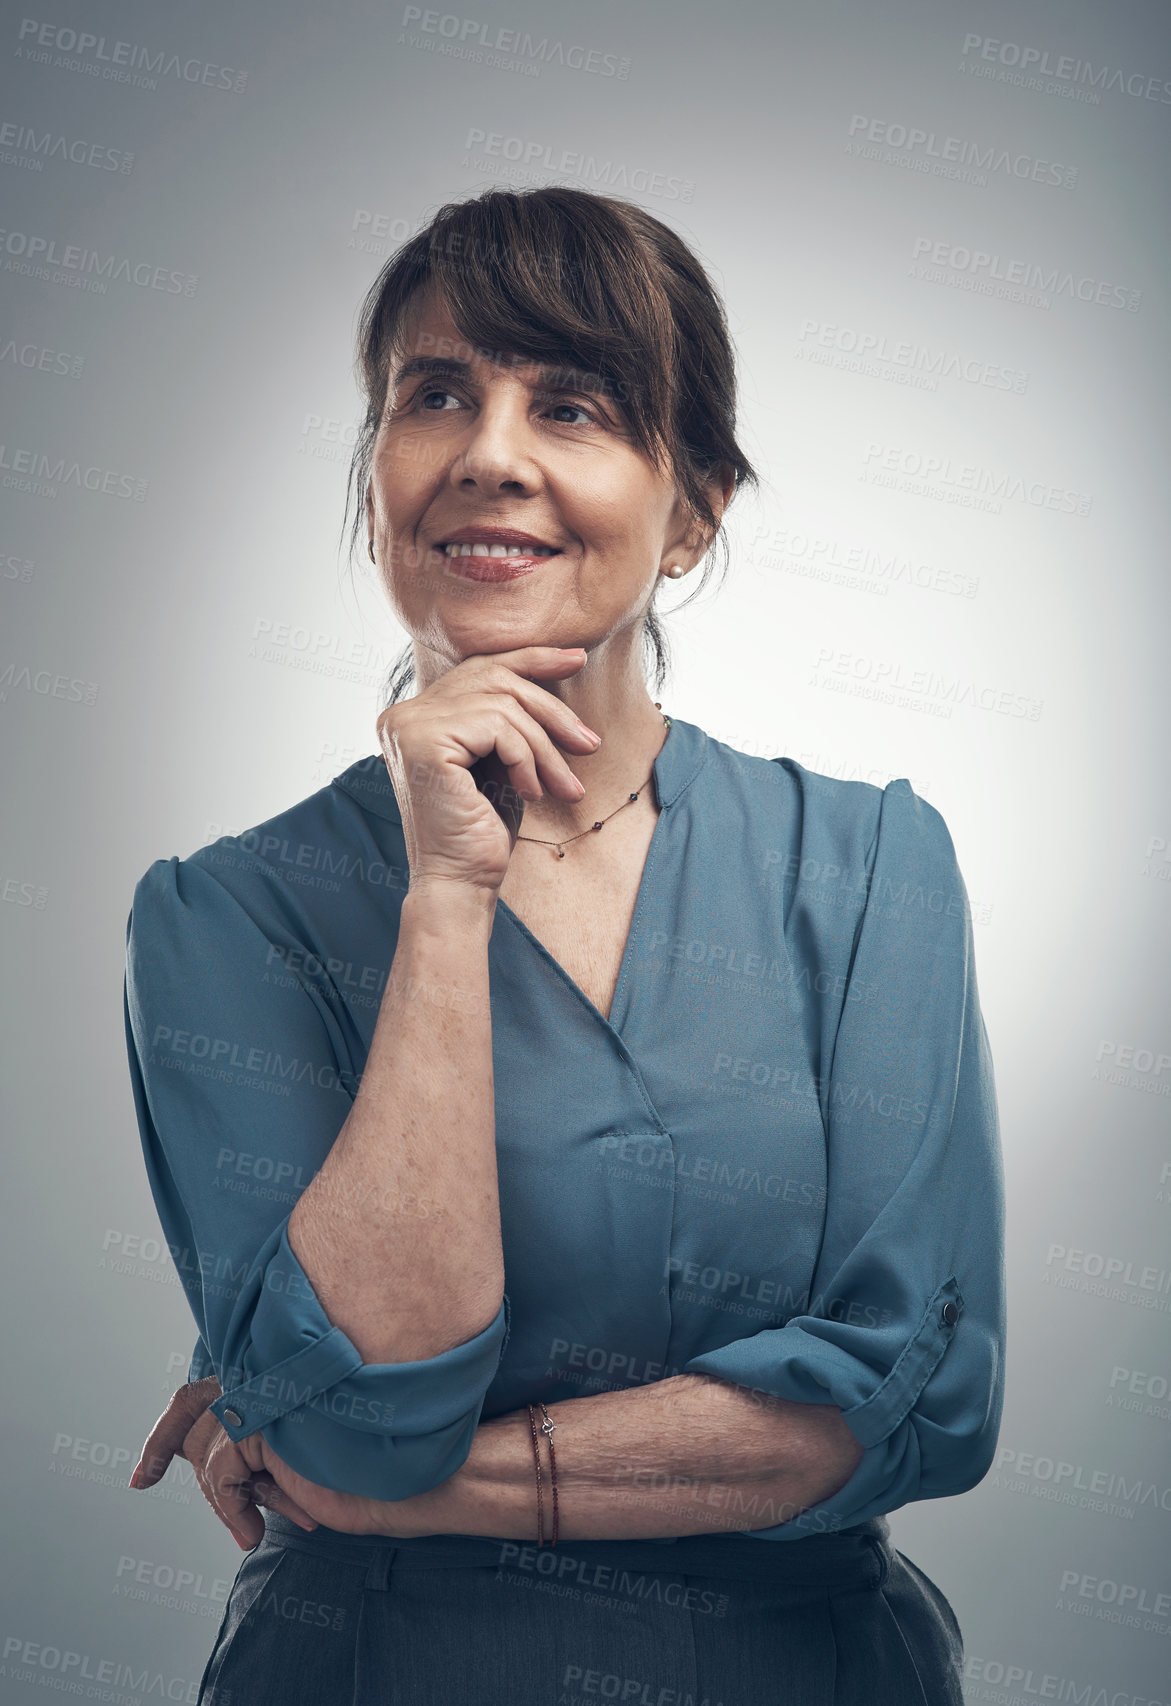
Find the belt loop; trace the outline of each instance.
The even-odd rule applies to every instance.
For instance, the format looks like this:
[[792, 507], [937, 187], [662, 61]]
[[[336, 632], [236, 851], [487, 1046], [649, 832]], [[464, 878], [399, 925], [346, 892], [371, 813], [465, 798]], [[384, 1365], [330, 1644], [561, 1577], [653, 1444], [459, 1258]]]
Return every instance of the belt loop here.
[[389, 1588], [389, 1578], [392, 1564], [398, 1548], [393, 1543], [379, 1546], [369, 1564], [364, 1585], [366, 1590], [385, 1591]]
[[878, 1576], [871, 1585], [873, 1589], [881, 1589], [888, 1578], [893, 1560], [893, 1551], [889, 1537], [889, 1528], [887, 1532], [867, 1536], [867, 1542], [874, 1556]]

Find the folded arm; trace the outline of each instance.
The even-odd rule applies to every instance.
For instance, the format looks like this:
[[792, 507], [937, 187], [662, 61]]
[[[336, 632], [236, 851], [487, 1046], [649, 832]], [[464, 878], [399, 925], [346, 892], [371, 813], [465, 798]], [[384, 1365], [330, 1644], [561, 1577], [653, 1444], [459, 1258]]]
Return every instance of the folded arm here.
[[[978, 998], [970, 908], [950, 836], [941, 815], [901, 780], [886, 786], [865, 868], [867, 902], [853, 939], [843, 1001], [821, 1006], [819, 1098], [826, 1136], [827, 1196], [823, 1235], [806, 1308], [783, 1323], [691, 1357], [681, 1372], [706, 1374], [798, 1402], [833, 1404], [864, 1451], [847, 1482], [791, 1523], [759, 1524], [764, 1539], [799, 1539], [817, 1527], [852, 1526], [916, 1500], [955, 1495], [973, 1487], [991, 1467], [1003, 1406], [1005, 1319], [1004, 1191], [993, 1067]], [[816, 896], [807, 904], [799, 883], [791, 903], [790, 928], [818, 929]]]
[[[790, 1521], [846, 1484], [863, 1454], [835, 1406], [791, 1402], [703, 1376], [680, 1375], [644, 1386], [548, 1404], [557, 1458], [560, 1538], [567, 1540], [652, 1538], [749, 1530]], [[448, 1482], [417, 1499], [413, 1519], [431, 1524], [422, 1532], [450, 1532], [530, 1539], [535, 1527], [535, 1470], [527, 1409], [480, 1424], [467, 1461]], [[395, 1534], [395, 1511], [393, 1505], [380, 1512], [387, 1533]], [[541, 1446], [548, 1506], [548, 1462]]]
[[[861, 1460], [862, 1450], [834, 1406], [790, 1402], [704, 1376], [682, 1375], [644, 1386], [549, 1404], [556, 1450], [560, 1539], [648, 1538], [737, 1531], [789, 1521], [842, 1487]], [[340, 1531], [405, 1538], [434, 1534], [470, 1534], [528, 1541], [535, 1533], [536, 1485], [529, 1418], [526, 1408], [480, 1423], [465, 1463], [442, 1485], [398, 1502], [336, 1493], [301, 1477], [258, 1436], [244, 1444], [248, 1471], [256, 1476], [256, 1501]], [[153, 1486], [190, 1431], [196, 1436], [183, 1450], [201, 1473], [212, 1438], [193, 1417], [192, 1387], [182, 1388], [147, 1442], [135, 1485]], [[258, 1516], [244, 1517], [240, 1497], [245, 1474], [229, 1455], [208, 1467], [206, 1495], [223, 1522], [255, 1544], [262, 1535]], [[218, 1391], [209, 1380], [197, 1400], [204, 1407]], [[548, 1498], [550, 1465], [542, 1442], [542, 1464]], [[268, 1476], [292, 1506], [264, 1488]]]
[[128, 932], [126, 1019], [131, 1077], [151, 1191], [221, 1389], [213, 1413], [237, 1445], [257, 1435], [299, 1474], [339, 1491], [401, 1499], [444, 1481], [464, 1459], [508, 1337], [496, 1174], [487, 952], [490, 914], [407, 895], [369, 1057], [354, 1059], [352, 1036], [325, 977], [290, 968], [319, 963], [292, 939], [283, 896], [240, 855], [225, 863], [246, 872], [221, 881], [194, 860], [156, 861], [137, 887]]

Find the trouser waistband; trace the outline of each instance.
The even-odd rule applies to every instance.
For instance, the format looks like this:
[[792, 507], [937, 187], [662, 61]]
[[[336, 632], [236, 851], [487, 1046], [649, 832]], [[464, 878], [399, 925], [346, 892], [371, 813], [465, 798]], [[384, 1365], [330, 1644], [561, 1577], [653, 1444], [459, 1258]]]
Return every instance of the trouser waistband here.
[[890, 1560], [889, 1525], [883, 1515], [833, 1533], [816, 1533], [792, 1542], [768, 1541], [735, 1534], [684, 1536], [668, 1541], [611, 1539], [559, 1541], [557, 1547], [537, 1548], [535, 1542], [481, 1536], [443, 1535], [403, 1540], [345, 1534], [322, 1526], [309, 1533], [275, 1511], [264, 1510], [266, 1537], [275, 1544], [341, 1563], [365, 1567], [370, 1578], [384, 1583], [391, 1564], [396, 1571], [473, 1568], [524, 1569], [550, 1581], [580, 1578], [582, 1571], [613, 1569], [720, 1577], [786, 1586], [841, 1588], [872, 1585], [885, 1576]]

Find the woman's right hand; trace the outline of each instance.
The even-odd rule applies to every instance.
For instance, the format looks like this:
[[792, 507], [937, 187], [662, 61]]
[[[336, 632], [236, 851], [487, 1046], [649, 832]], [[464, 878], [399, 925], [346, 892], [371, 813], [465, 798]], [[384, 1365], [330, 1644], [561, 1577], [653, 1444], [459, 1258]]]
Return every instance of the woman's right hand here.
[[208, 1407], [223, 1395], [217, 1378], [210, 1376], [178, 1388], [148, 1436], [129, 1484], [134, 1489], [148, 1489], [161, 1480], [174, 1456], [185, 1458], [193, 1467], [198, 1486], [214, 1512], [244, 1550], [250, 1550], [264, 1538], [265, 1524], [257, 1506], [266, 1506], [286, 1516], [310, 1532], [319, 1522], [276, 1482], [264, 1459], [264, 1442], [259, 1434], [234, 1442]]
[[544, 793], [575, 805], [585, 793], [559, 748], [582, 754], [596, 752], [600, 738], [585, 731], [569, 707], [538, 684], [543, 680], [560, 680], [573, 674], [585, 664], [585, 649], [530, 646], [511, 651], [465, 658], [412, 699], [387, 707], [378, 717], [378, 737], [402, 817], [412, 888], [435, 879], [453, 880], [495, 896], [506, 875], [514, 838], [499, 811], [476, 785], [471, 766], [494, 753], [520, 799], [540, 799]]

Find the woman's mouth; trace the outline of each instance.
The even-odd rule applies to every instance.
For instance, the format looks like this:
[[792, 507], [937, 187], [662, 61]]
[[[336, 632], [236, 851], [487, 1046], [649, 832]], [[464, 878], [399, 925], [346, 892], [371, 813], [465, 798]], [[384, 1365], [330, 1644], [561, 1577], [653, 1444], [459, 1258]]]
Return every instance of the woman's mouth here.
[[561, 554], [555, 547], [519, 541], [484, 540], [443, 544], [434, 548], [442, 555], [446, 572], [484, 582], [502, 581], [520, 577], [533, 571], [539, 564]]

